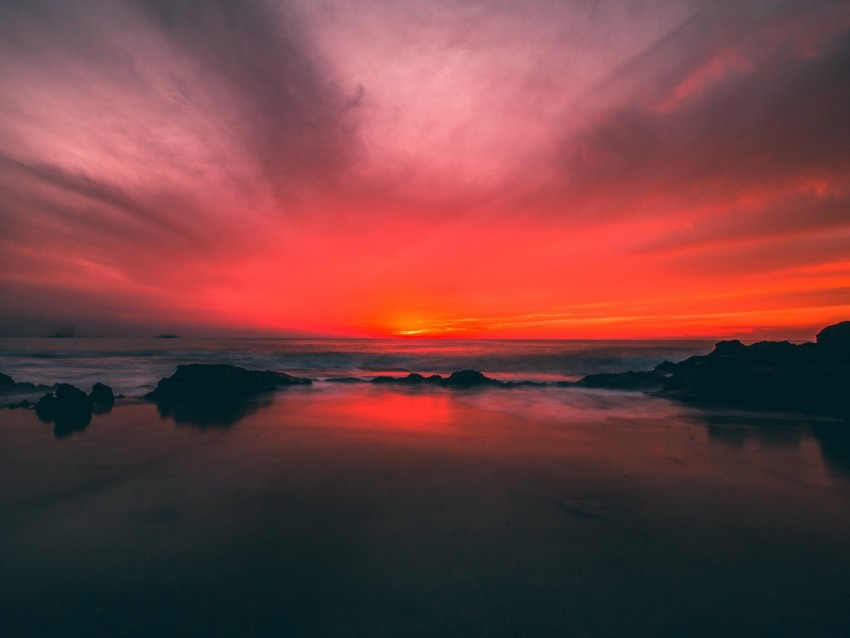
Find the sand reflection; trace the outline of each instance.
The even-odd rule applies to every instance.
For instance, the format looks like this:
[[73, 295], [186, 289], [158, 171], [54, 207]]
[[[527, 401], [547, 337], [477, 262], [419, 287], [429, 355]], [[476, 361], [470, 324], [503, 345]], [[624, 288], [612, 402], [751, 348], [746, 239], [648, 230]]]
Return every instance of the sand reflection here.
[[471, 392], [437, 388], [408, 389], [327, 385], [278, 393], [258, 410], [241, 413], [235, 427], [174, 427], [170, 416], [163, 422], [152, 405], [121, 406], [95, 418], [86, 432], [57, 442], [23, 410], [0, 414], [0, 553], [7, 578], [0, 581], [0, 617], [8, 635], [334, 635], [692, 635], [832, 635], [850, 628], [850, 616], [843, 595], [850, 558], [845, 536], [850, 526], [850, 481], [843, 468], [847, 438], [809, 424], [777, 423], [769, 434], [743, 415], [714, 415], [637, 394], [528, 388]]

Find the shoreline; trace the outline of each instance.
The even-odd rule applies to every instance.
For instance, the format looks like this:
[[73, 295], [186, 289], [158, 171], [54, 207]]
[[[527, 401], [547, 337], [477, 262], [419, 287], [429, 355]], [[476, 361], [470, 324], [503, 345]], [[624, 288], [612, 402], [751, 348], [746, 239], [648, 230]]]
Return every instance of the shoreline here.
[[850, 615], [840, 593], [850, 557], [843, 534], [850, 522], [850, 465], [841, 442], [815, 436], [806, 420], [755, 423], [731, 414], [719, 415], [636, 393], [587, 389], [521, 388], [511, 391], [455, 391], [437, 386], [329, 385], [295, 387], [249, 400], [257, 407], [232, 424], [195, 424], [162, 415], [153, 403], [119, 399], [111, 412], [95, 415], [85, 434], [54, 441], [29, 412], [0, 413], [0, 505], [7, 514], [0, 523], [0, 546], [10, 578], [0, 584], [0, 623], [14, 635], [376, 635], [686, 635], [695, 622], [713, 636], [732, 626], [749, 635], [788, 635], [805, 630], [831, 636], [850, 626]]

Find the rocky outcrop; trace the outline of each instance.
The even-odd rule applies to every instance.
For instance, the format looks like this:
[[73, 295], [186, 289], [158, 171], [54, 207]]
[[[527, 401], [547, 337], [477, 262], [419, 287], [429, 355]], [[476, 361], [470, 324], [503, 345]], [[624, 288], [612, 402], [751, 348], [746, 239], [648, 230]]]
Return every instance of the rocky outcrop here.
[[[737, 341], [718, 343], [714, 350], [706, 356], [692, 357], [678, 364], [665, 382], [661, 391], [663, 395], [693, 402], [730, 406], [769, 409], [787, 409], [821, 414], [846, 416], [850, 415], [850, 360], [839, 331], [832, 332], [831, 327], [821, 332], [817, 343], [794, 344], [787, 342], [760, 342], [747, 346]], [[826, 332], [826, 339], [819, 338]]]
[[102, 408], [108, 408], [113, 406], [115, 402], [115, 397], [111, 387], [98, 382], [94, 384], [91, 391], [88, 396], [93, 405]]
[[850, 355], [850, 321], [844, 321], [824, 328], [816, 336], [816, 341], [819, 348], [838, 356]]
[[[381, 384], [406, 384], [410, 385], [429, 384], [459, 388], [465, 388], [481, 386], [494, 386], [507, 387], [514, 384], [507, 384], [487, 377], [479, 371], [472, 369], [453, 372], [448, 378], [436, 374], [426, 377], [418, 373], [411, 373], [404, 377], [396, 377], [383, 375], [373, 378], [370, 382]], [[335, 382], [352, 382], [351, 378], [328, 379]]]
[[311, 384], [311, 380], [292, 376], [281, 372], [248, 370], [236, 366], [223, 364], [191, 364], [179, 366], [171, 377], [161, 379], [155, 390], [143, 397], [159, 403], [176, 403], [223, 402], [241, 399], [249, 396], [273, 391], [282, 386]]
[[237, 366], [222, 364], [191, 364], [179, 366], [172, 376], [160, 380], [155, 390], [142, 397], [154, 401], [161, 416], [173, 418], [178, 424], [187, 424], [202, 427], [225, 427], [234, 423], [257, 408], [257, 402], [249, 399], [274, 391], [283, 386], [308, 385], [312, 380], [292, 376], [281, 372], [248, 370]]
[[54, 424], [54, 433], [57, 438], [63, 438], [75, 432], [85, 430], [91, 421], [93, 411], [90, 399], [83, 391], [69, 384], [57, 384], [54, 392], [43, 395], [34, 408], [40, 421]]
[[24, 408], [29, 407], [44, 393], [54, 391], [51, 386], [38, 385], [30, 383], [16, 382], [8, 375], [0, 373], [0, 407], [9, 408]]
[[493, 379], [487, 377], [477, 370], [463, 370], [454, 372], [442, 383], [446, 386], [464, 388], [489, 385], [490, 386], [496, 386], [503, 385], [502, 383]]
[[659, 395], [684, 401], [707, 405], [774, 410], [789, 410], [834, 416], [850, 417], [850, 322], [843, 322], [823, 329], [818, 335], [816, 343], [793, 344], [787, 341], [764, 341], [745, 346], [740, 340], [719, 341], [708, 355], [691, 357], [679, 363], [664, 362], [650, 372], [632, 372], [588, 376], [575, 384], [586, 387], [655, 390]]
[[666, 377], [662, 372], [655, 370], [636, 372], [630, 371], [622, 373], [603, 373], [588, 375], [571, 385], [580, 387], [625, 390], [659, 390], [663, 387]]

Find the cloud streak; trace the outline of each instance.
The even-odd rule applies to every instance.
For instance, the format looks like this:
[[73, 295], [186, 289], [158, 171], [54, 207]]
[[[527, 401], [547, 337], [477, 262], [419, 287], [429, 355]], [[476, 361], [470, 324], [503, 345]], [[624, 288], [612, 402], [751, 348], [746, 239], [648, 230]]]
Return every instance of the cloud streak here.
[[48, 332], [59, 318], [101, 332], [149, 331], [150, 326], [199, 332], [380, 334], [410, 332], [428, 324], [434, 333], [545, 336], [646, 336], [788, 330], [789, 334], [846, 315], [850, 221], [850, 11], [843, 2], [625, 2], [413, 1], [254, 2], [136, 0], [120, 3], [87, 0], [70, 5], [54, 1], [0, 4], [0, 333]]

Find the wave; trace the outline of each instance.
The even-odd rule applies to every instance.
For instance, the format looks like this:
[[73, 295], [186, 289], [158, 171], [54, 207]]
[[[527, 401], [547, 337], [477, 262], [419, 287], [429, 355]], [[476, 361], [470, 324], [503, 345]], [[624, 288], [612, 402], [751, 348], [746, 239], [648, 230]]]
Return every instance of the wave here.
[[49, 385], [59, 382], [69, 382], [85, 388], [98, 381], [111, 385], [119, 393], [135, 396], [151, 390], [160, 378], [170, 375], [177, 365], [191, 363], [226, 363], [252, 369], [272, 369], [312, 378], [349, 377], [371, 377], [386, 374], [444, 374], [463, 369], [475, 369], [505, 382], [575, 380], [588, 374], [650, 369], [664, 360], [678, 361], [692, 355], [709, 353], [713, 344], [707, 341], [597, 341], [487, 340], [295, 339], [178, 339], [166, 341], [150, 339], [80, 339], [66, 340], [2, 338], [0, 342], [0, 371], [18, 380]]

